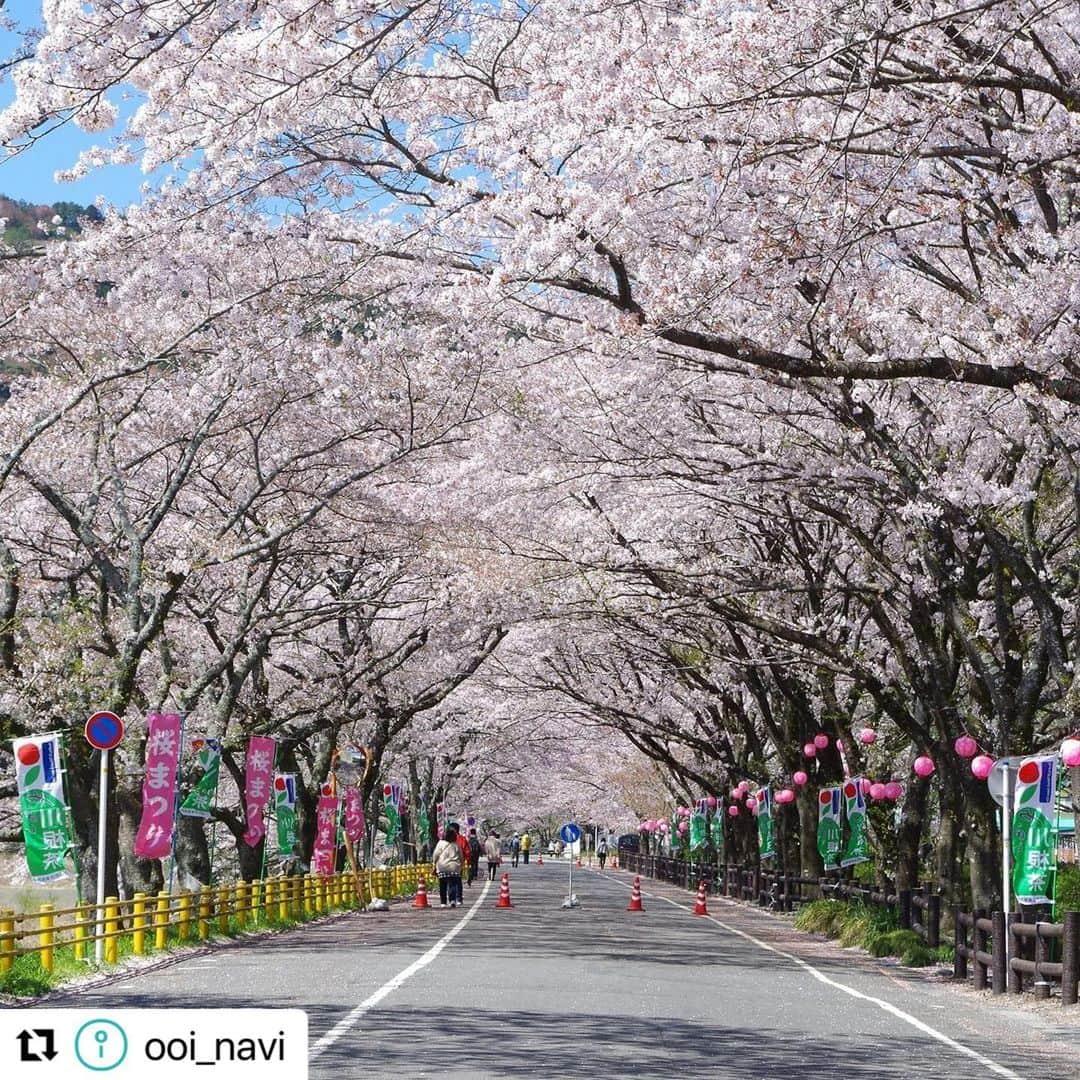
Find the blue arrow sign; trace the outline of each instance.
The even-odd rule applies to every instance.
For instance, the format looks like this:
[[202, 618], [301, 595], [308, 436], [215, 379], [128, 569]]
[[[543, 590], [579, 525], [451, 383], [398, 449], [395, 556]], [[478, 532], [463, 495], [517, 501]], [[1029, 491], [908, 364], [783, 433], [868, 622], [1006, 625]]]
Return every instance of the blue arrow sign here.
[[576, 823], [571, 822], [563, 825], [560, 829], [559, 836], [565, 844], [573, 844], [578, 842], [581, 837], [581, 831], [579, 827]]

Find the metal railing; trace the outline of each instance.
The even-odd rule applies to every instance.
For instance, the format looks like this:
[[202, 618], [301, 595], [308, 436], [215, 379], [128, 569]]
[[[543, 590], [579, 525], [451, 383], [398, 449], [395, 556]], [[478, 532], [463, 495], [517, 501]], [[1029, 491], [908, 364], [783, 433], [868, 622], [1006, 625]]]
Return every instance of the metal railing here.
[[19, 957], [36, 954], [45, 973], [54, 971], [57, 950], [70, 947], [75, 960], [89, 960], [92, 945], [101, 940], [105, 964], [114, 964], [118, 960], [122, 942], [126, 941], [134, 956], [167, 949], [171, 944], [192, 942], [260, 926], [296, 923], [328, 912], [362, 907], [375, 898], [387, 899], [417, 891], [419, 879], [436, 880], [433, 866], [415, 864], [321, 876], [285, 876], [202, 888], [196, 892], [137, 894], [128, 899], [108, 898], [101, 905], [86, 903], [64, 908], [43, 903], [35, 913], [0, 910], [0, 977], [10, 971]]

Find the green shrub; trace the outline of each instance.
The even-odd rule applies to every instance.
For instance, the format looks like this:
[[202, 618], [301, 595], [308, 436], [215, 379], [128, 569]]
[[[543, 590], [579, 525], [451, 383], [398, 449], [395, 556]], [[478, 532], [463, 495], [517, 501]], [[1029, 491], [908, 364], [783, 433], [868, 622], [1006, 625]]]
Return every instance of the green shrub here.
[[803, 931], [820, 933], [830, 936], [835, 936], [839, 933], [838, 924], [847, 913], [849, 905], [840, 900], [817, 900], [801, 907], [795, 918], [795, 927]]
[[843, 919], [840, 927], [839, 938], [840, 944], [846, 947], [863, 946], [868, 935], [875, 932], [870, 914], [866, 909], [853, 910]]
[[863, 941], [864, 946], [871, 955], [878, 958], [892, 955], [890, 939], [890, 932], [871, 930]]
[[920, 939], [909, 945], [902, 953], [900, 959], [903, 965], [911, 967], [924, 967], [936, 964], [938, 959], [937, 950], [927, 947]]
[[1060, 918], [1061, 912], [1068, 911], [1080, 911], [1080, 866], [1074, 865], [1060, 865], [1056, 877], [1056, 890], [1055, 894], [1057, 906], [1056, 917]]
[[951, 966], [954, 962], [955, 956], [955, 949], [953, 945], [944, 944], [939, 946], [935, 951], [936, 960], [939, 964]]
[[898, 914], [894, 906], [871, 905], [867, 907], [872, 928], [876, 932], [886, 933], [898, 929]]

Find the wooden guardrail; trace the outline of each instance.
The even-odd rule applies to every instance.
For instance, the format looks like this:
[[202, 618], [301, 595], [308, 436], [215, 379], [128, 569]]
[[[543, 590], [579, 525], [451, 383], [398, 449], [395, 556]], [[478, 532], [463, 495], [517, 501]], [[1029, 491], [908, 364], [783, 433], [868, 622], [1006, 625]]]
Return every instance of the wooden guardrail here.
[[[1045, 911], [1028, 906], [1016, 913], [965, 912], [957, 905], [951, 909], [954, 938], [954, 977], [972, 980], [976, 990], [991, 989], [995, 994], [1032, 992], [1038, 998], [1050, 998], [1053, 985], [1059, 985], [1062, 1005], [1076, 1004], [1080, 995], [1080, 912], [1066, 912], [1060, 924], [1044, 919]], [[689, 861], [623, 852], [620, 856], [622, 868], [694, 889], [703, 879], [711, 891], [747, 903], [788, 911], [802, 903], [823, 897], [846, 899], [894, 909], [900, 928], [917, 932], [932, 949], [942, 944], [942, 897], [927, 886], [890, 893], [856, 883], [784, 874], [747, 864], [696, 864]]]
[[162, 893], [153, 896], [137, 893], [129, 899], [107, 898], [102, 905], [88, 903], [65, 908], [43, 903], [35, 913], [0, 910], [0, 977], [10, 971], [19, 957], [36, 954], [45, 973], [54, 971], [57, 949], [70, 947], [76, 960], [90, 959], [90, 946], [102, 940], [104, 962], [117, 963], [122, 942], [127, 940], [131, 953], [140, 956], [175, 944], [208, 939], [216, 935], [257, 927], [298, 922], [330, 911], [361, 907], [374, 898], [384, 898], [416, 892], [420, 876], [435, 881], [434, 867], [417, 864], [342, 873], [324, 877], [309, 874], [201, 888], [198, 892]]

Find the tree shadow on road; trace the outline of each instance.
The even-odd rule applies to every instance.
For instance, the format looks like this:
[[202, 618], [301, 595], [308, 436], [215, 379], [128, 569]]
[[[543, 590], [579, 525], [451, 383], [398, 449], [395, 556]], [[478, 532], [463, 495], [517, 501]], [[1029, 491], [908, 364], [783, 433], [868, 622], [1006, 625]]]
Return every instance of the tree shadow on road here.
[[[359, 1026], [312, 1063], [311, 1080], [342, 1080], [360, 1076], [471, 1078], [490, 1077], [569, 1078], [595, 1080], [632, 1076], [660, 1080], [699, 1076], [743, 1078], [801, 1077], [842, 1077], [846, 1080], [872, 1080], [950, 1076], [950, 1080], [986, 1076], [986, 1069], [926, 1039], [875, 1035], [871, 1043], [852, 1036], [818, 1037], [812, 1033], [751, 1026], [723, 1025], [666, 1018], [632, 1019], [618, 1015], [544, 1013], [532, 1011], [496, 1012], [442, 1008], [433, 1011], [389, 1010], [366, 1014]], [[767, 1018], [767, 999], [761, 1001], [763, 1023]]]

